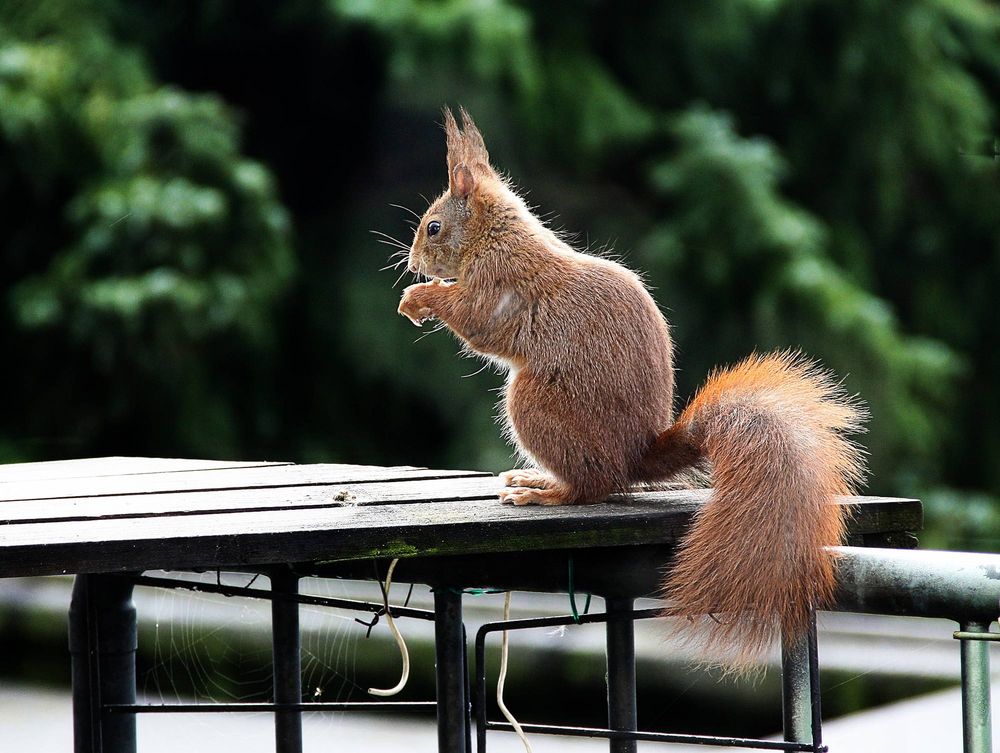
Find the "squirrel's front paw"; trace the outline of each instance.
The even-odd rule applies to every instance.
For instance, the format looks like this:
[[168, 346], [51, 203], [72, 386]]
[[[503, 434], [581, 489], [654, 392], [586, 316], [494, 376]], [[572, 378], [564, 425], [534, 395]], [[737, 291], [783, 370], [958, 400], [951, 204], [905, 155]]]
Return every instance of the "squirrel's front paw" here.
[[434, 287], [436, 283], [420, 283], [408, 286], [404, 291], [397, 310], [399, 314], [405, 316], [416, 326], [421, 326], [423, 322], [434, 317], [433, 311], [427, 304], [425, 295], [429, 287]]

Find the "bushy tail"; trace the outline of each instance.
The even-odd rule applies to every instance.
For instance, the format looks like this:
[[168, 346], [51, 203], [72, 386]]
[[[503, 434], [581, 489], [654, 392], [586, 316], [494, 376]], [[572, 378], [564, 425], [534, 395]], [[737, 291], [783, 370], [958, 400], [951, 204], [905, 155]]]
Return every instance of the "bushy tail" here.
[[831, 374], [798, 354], [787, 352], [752, 356], [734, 367], [714, 373], [656, 445], [668, 448], [667, 434], [684, 436], [713, 467], [714, 490], [683, 541], [663, 588], [670, 615], [716, 617], [703, 644], [711, 662], [741, 668], [756, 660], [781, 632], [787, 638], [801, 636], [808, 628], [811, 609], [828, 603], [834, 594], [835, 580], [833, 557], [822, 547], [840, 543], [845, 525], [843, 507], [832, 503], [835, 496], [851, 494], [864, 475], [863, 450], [845, 435], [862, 430], [868, 412], [837, 383]]

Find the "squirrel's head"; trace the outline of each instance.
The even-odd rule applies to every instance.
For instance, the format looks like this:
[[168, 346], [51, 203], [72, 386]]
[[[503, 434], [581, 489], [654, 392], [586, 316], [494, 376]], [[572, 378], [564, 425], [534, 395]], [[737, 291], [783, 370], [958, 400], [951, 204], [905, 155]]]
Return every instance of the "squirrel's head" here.
[[482, 248], [480, 241], [490, 230], [489, 224], [494, 214], [489, 211], [502, 181], [490, 165], [488, 153], [482, 136], [466, 110], [461, 109], [462, 125], [461, 129], [450, 110], [444, 108], [444, 124], [447, 140], [448, 189], [430, 205], [417, 228], [409, 254], [408, 266], [410, 271], [433, 277], [448, 279], [459, 277], [468, 258]]

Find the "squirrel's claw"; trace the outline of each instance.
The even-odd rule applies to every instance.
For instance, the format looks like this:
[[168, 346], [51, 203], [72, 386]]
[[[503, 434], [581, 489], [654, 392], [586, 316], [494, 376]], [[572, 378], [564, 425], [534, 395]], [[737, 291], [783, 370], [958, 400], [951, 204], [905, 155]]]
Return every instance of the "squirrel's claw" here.
[[516, 506], [535, 505], [550, 506], [568, 504], [572, 502], [572, 496], [568, 488], [556, 482], [550, 488], [524, 487], [507, 487], [499, 491], [499, 499], [502, 504], [512, 504]]
[[432, 317], [428, 309], [421, 309], [419, 314], [415, 315], [403, 310], [401, 305], [397, 312], [409, 319], [414, 326], [421, 327], [423, 323]]

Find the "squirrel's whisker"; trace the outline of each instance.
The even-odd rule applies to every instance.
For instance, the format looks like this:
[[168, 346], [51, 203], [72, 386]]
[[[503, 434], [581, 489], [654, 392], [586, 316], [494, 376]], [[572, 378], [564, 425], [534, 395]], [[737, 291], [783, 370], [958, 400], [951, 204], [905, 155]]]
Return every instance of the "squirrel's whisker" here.
[[396, 279], [391, 288], [395, 288], [407, 273], [409, 268], [404, 268], [400, 275]]
[[394, 270], [399, 268], [403, 264], [408, 260], [404, 258], [396, 262], [391, 264], [386, 265], [378, 270], [379, 272], [386, 271], [391, 269]]
[[401, 209], [409, 213], [415, 217], [419, 221], [422, 217], [413, 210], [403, 205], [392, 203], [388, 205], [390, 206]]
[[377, 240], [377, 242], [381, 243], [390, 247], [391, 248], [395, 249], [389, 258], [395, 258], [396, 255], [404, 256], [409, 254], [409, 249], [397, 246], [386, 241]]
[[409, 248], [408, 244], [388, 234], [378, 230], [370, 230], [369, 232], [375, 235], [380, 236], [388, 241], [391, 241], [401, 247]]
[[409, 253], [409, 248], [392, 243], [392, 242], [379, 239], [374, 239], [378, 242], [396, 250], [393, 253], [405, 254], [403, 253]]

